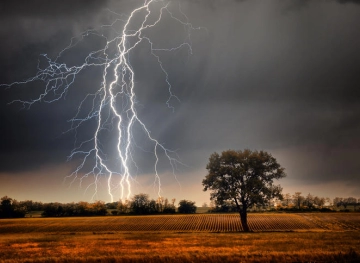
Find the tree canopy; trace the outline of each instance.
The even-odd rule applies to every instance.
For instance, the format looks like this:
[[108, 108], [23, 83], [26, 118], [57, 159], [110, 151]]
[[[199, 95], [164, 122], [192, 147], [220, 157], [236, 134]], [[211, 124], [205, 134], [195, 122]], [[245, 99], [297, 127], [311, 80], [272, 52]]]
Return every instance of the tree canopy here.
[[178, 211], [179, 213], [183, 213], [187, 214], [196, 213], [197, 207], [195, 206], [195, 202], [187, 200], [182, 200], [179, 202]]
[[243, 151], [237, 151], [231, 150], [223, 151], [221, 155], [215, 152], [210, 156], [209, 161], [206, 167], [208, 173], [202, 183], [204, 187], [204, 191], [211, 190], [211, 199], [220, 204], [229, 201], [234, 202], [240, 214], [241, 221], [244, 231], [249, 231], [247, 223], [247, 210], [255, 205], [267, 205], [271, 199], [276, 198], [283, 199], [281, 194], [282, 188], [278, 185], [274, 185], [274, 179], [279, 179], [286, 176], [284, 170], [272, 155], [264, 151], [253, 151], [246, 149]]

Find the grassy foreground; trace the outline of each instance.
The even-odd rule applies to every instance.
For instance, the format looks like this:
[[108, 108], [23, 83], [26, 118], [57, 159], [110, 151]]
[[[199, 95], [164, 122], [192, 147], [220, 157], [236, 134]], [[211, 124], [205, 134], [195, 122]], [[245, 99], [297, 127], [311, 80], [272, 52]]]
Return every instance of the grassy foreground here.
[[234, 214], [161, 215], [147, 216], [82, 217], [60, 218], [44, 218], [0, 219], [0, 263], [30, 262], [172, 262], [318, 262], [360, 262], [360, 213], [305, 213], [303, 214], [249, 214], [249, 223], [252, 233], [238, 232], [242, 230], [238, 216]]
[[0, 262], [8, 263], [23, 262], [165, 262], [308, 262], [320, 261], [331, 262], [360, 262], [360, 231], [347, 231], [343, 232], [327, 231], [319, 231], [317, 232], [268, 232], [246, 233], [229, 233], [143, 232], [115, 232], [41, 233], [11, 234], [4, 234], [0, 236]]

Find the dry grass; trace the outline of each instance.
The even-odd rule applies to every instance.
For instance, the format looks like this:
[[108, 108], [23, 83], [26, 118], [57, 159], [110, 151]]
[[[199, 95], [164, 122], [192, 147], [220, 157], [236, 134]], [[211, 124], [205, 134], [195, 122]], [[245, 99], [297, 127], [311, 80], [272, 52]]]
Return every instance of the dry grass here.
[[283, 262], [306, 261], [334, 261], [351, 260], [355, 262], [360, 260], [360, 236], [358, 231], [349, 231], [347, 232], [298, 232], [228, 233], [176, 233], [156, 232], [116, 233], [112, 234], [106, 233], [47, 233], [25, 234], [8, 234], [0, 237], [0, 261], [5, 263], [26, 262]]
[[[0, 262], [8, 263], [23, 262], [296, 262], [322, 261], [331, 262], [360, 262], [360, 233], [359, 229], [360, 215], [356, 214], [309, 214], [295, 215], [257, 214], [249, 216], [259, 229], [266, 230], [251, 233], [235, 232], [211, 232], [216, 226], [229, 231], [234, 228], [231, 215], [156, 216], [133, 217], [60, 218], [0, 220]], [[298, 230], [275, 232], [269, 232], [269, 225], [279, 229], [292, 226], [285, 221], [290, 219], [294, 227], [300, 224], [308, 227]], [[155, 219], [160, 220], [163, 225], [174, 227], [171, 231], [157, 224]], [[126, 223], [128, 228], [137, 229], [134, 231], [121, 231]], [[203, 224], [207, 224], [208, 230], [204, 230]], [[208, 224], [211, 220], [218, 223]], [[176, 225], [184, 231], [178, 231]]]

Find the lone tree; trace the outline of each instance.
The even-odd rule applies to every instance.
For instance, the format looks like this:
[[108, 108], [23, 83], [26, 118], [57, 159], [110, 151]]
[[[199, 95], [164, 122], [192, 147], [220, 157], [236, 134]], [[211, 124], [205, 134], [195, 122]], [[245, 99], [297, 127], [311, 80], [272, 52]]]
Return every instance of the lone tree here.
[[231, 201], [235, 202], [237, 209], [239, 213], [242, 226], [244, 231], [248, 232], [249, 228], [247, 222], [247, 210], [255, 205], [267, 205], [271, 199], [276, 198], [282, 200], [281, 189], [280, 185], [274, 185], [272, 180], [282, 178], [286, 176], [284, 170], [272, 155], [264, 151], [253, 151], [246, 149], [242, 151], [229, 150], [225, 151], [220, 155], [216, 152], [211, 155], [207, 167], [208, 173], [202, 183], [204, 187], [203, 191], [211, 190], [211, 200], [215, 200], [220, 205], [227, 201]]

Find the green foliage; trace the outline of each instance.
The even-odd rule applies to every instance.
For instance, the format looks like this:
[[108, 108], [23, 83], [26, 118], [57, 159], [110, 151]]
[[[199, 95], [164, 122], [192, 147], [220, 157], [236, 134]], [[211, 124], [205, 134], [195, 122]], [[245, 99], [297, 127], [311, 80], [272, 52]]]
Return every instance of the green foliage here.
[[75, 216], [99, 216], [108, 215], [109, 206], [113, 208], [109, 212], [109, 214], [115, 215], [130, 214], [135, 214], [142, 215], [146, 214], [169, 213], [175, 213], [175, 207], [174, 205], [175, 199], [172, 200], [172, 203], [169, 203], [168, 199], [158, 198], [156, 201], [152, 199], [150, 200], [148, 195], [142, 193], [137, 195], [136, 195], [130, 200], [120, 200], [117, 202], [109, 203], [105, 204], [104, 202], [100, 201], [96, 201], [93, 203], [84, 202], [72, 203], [65, 204], [54, 202], [56, 203], [47, 203], [42, 205], [43, 211], [41, 215], [44, 217], [52, 217]]
[[118, 203], [119, 202], [112, 202], [110, 203], [106, 203], [107, 210], [108, 209], [117, 209]]
[[235, 203], [232, 201], [224, 201], [220, 204], [217, 204], [215, 201], [216, 205], [211, 210], [211, 212], [220, 213], [233, 212], [237, 212], [237, 208]]
[[134, 195], [134, 196], [130, 205], [130, 212], [134, 214], [149, 214], [150, 212], [150, 203], [149, 196], [146, 194], [141, 193], [141, 194]]
[[220, 204], [227, 200], [231, 200], [238, 204], [242, 204], [244, 208], [251, 208], [254, 204], [265, 205], [273, 198], [282, 198], [281, 193], [281, 187], [273, 184], [273, 180], [285, 177], [284, 169], [277, 163], [276, 159], [266, 152], [262, 151], [255, 151], [253, 152], [249, 150], [239, 151], [228, 150], [223, 152], [221, 156], [217, 153], [211, 155], [207, 166], [208, 174], [203, 181], [204, 191], [211, 190], [211, 199], [216, 201]]
[[0, 218], [18, 218], [25, 217], [25, 215], [27, 211], [25, 206], [13, 199], [7, 196], [5, 196], [1, 198], [0, 207]]
[[165, 208], [164, 207], [163, 213], [166, 214], [174, 214], [176, 211], [175, 206], [170, 206]]
[[305, 199], [301, 194], [301, 192], [295, 192], [295, 194], [293, 196], [294, 203], [297, 208], [299, 209], [301, 208], [303, 203]]
[[179, 202], [178, 211], [180, 213], [189, 214], [196, 213], [197, 206], [196, 208], [195, 203], [195, 202], [190, 201], [186, 200], [182, 200]]
[[230, 201], [235, 203], [237, 208], [240, 213], [242, 223], [246, 232], [248, 229], [246, 216], [247, 210], [255, 205], [259, 205], [263, 206], [268, 205], [271, 200], [275, 198], [282, 199], [281, 190], [283, 189], [278, 185], [274, 185], [274, 180], [282, 178], [286, 176], [284, 170], [272, 155], [264, 151], [253, 151], [247, 149], [240, 151], [229, 150], [225, 151], [220, 155], [216, 152], [211, 155], [207, 167], [208, 173], [202, 183], [204, 187], [204, 191], [211, 190], [211, 200], [214, 200], [218, 205], [222, 205], [225, 201]]
[[348, 206], [352, 206], [354, 211], [356, 211], [356, 207], [359, 206], [360, 206], [360, 198], [358, 201], [356, 198], [352, 197], [343, 198], [339, 197], [336, 197], [333, 201], [334, 206], [336, 206], [338, 208], [342, 207], [346, 210], [350, 210], [348, 208]]
[[90, 210], [93, 215], [98, 215], [103, 216], [107, 214], [107, 209], [106, 204], [102, 201], [97, 201], [93, 203], [92, 203], [90, 207]]
[[171, 203], [170, 204], [167, 198], [158, 198], [159, 202], [157, 203], [161, 203], [162, 211], [162, 213], [167, 214], [174, 214], [176, 210], [175, 207], [175, 200], [177, 199], [173, 198], [171, 201]]
[[118, 215], [118, 211], [114, 210], [112, 210], [111, 213], [113, 215]]
[[84, 202], [74, 203], [62, 204], [57, 202], [53, 203], [44, 204], [42, 216], [47, 217], [51, 217], [74, 216], [103, 216], [107, 214], [107, 208], [105, 203], [101, 201], [96, 201], [93, 203]]
[[142, 215], [146, 214], [169, 213], [175, 213], [175, 204], [174, 206], [175, 199], [172, 200], [170, 204], [167, 198], [159, 197], [157, 200], [151, 199], [150, 200], [148, 194], [141, 193], [134, 196], [130, 201], [128, 200], [122, 201], [121, 199], [118, 203], [118, 208], [119, 214], [126, 214], [128, 213]]
[[119, 200], [117, 207], [118, 213], [121, 214], [126, 214], [130, 212], [130, 201], [126, 199], [123, 201], [124, 200]]

